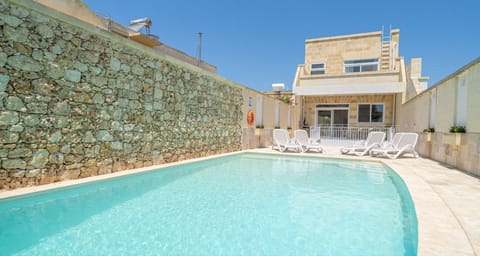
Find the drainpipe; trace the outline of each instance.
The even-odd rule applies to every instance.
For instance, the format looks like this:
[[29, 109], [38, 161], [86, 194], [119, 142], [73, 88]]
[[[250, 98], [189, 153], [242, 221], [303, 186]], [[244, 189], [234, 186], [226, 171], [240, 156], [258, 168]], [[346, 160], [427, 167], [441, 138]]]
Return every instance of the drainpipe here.
[[305, 96], [301, 96], [302, 100], [302, 113], [300, 123], [301, 121], [301, 125], [300, 129], [304, 129], [303, 128], [305, 124], [304, 120], [305, 122]]
[[393, 103], [393, 109], [392, 122], [392, 126], [395, 127], [396, 110], [396, 94], [392, 95], [394, 96]]
[[392, 128], [390, 133], [391, 139], [390, 137], [390, 142], [393, 137], [393, 133], [396, 133], [395, 122], [396, 124], [395, 120], [396, 116], [396, 94], [394, 94], [393, 97], [393, 106], [392, 123]]

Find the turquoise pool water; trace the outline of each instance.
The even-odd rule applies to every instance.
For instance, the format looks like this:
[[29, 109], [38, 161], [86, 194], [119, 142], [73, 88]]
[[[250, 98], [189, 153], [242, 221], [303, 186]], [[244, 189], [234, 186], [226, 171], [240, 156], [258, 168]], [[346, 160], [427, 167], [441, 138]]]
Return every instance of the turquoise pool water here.
[[380, 163], [284, 156], [271, 156], [256, 154], [238, 154], [154, 171], [0, 201], [0, 255], [16, 254], [21, 255], [417, 255], [417, 222], [411, 198], [402, 180], [391, 170]]

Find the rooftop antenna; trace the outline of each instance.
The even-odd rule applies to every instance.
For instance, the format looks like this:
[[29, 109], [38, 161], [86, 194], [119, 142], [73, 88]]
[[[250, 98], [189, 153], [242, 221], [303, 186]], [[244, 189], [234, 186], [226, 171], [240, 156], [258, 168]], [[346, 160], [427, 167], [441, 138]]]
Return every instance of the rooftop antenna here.
[[197, 56], [197, 66], [200, 66], [201, 60], [202, 43], [202, 37], [203, 33], [202, 32], [198, 32], [198, 39]]

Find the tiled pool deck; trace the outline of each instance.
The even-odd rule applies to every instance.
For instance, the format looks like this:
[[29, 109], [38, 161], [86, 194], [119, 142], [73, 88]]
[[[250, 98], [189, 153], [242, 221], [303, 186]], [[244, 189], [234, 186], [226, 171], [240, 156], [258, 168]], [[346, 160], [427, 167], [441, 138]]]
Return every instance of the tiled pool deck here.
[[[333, 157], [353, 159], [378, 160], [384, 162], [397, 172], [407, 184], [415, 204], [419, 228], [419, 240], [418, 255], [422, 256], [433, 255], [480, 255], [480, 179], [466, 174], [456, 169], [430, 159], [420, 158], [415, 159], [407, 157], [394, 160], [379, 158], [350, 156], [340, 155], [338, 147], [324, 147], [324, 153], [304, 153], [304, 155], [323, 157]], [[77, 180], [67, 181], [41, 186], [0, 192], [0, 198], [58, 187], [144, 171], [173, 164], [155, 166], [120, 172]], [[258, 152], [274, 154], [299, 154], [297, 153], [280, 153], [268, 148], [251, 150], [251, 152]]]

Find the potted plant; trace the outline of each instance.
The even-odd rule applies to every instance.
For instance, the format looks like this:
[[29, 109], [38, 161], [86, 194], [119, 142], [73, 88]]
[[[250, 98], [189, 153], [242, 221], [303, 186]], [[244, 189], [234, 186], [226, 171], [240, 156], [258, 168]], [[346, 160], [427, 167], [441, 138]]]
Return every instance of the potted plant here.
[[425, 133], [434, 133], [435, 131], [435, 129], [433, 128], [427, 128], [422, 131]]
[[466, 129], [465, 126], [453, 126], [451, 127], [450, 127], [449, 131], [452, 133], [466, 133]]

